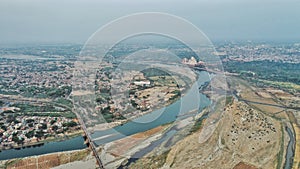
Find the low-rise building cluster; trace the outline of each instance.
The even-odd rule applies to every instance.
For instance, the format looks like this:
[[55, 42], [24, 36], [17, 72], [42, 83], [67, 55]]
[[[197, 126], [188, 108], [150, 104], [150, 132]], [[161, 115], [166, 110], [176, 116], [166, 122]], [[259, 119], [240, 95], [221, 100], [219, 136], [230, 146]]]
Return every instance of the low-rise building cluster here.
[[54, 137], [65, 132], [73, 131], [78, 130], [81, 128], [78, 124], [76, 119], [70, 119], [63, 117], [52, 117], [46, 116], [48, 117], [34, 116], [15, 116], [12, 114], [8, 114], [0, 117], [0, 147], [3, 149], [13, 147], [20, 145], [32, 144], [46, 139], [50, 137]]

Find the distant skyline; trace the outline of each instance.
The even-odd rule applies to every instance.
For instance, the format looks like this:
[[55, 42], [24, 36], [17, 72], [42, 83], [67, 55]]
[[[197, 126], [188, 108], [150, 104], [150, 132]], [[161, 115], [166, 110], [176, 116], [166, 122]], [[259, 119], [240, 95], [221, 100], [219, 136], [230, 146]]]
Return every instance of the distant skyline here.
[[163, 2], [158, 0], [108, 0], [104, 1], [90, 0], [7, 0], [0, 0], [0, 21], [1, 25], [0, 34], [0, 44], [23, 43], [83, 43], [96, 31], [102, 26], [111, 21], [120, 17], [134, 13], [141, 12], [161, 12], [173, 14], [183, 18], [191, 22], [204, 32], [212, 41], [272, 41], [276, 42], [285, 41], [296, 41], [300, 42], [300, 0], [263, 0], [265, 1], [253, 0], [244, 1], [238, 0], [191, 0], [187, 1], [171, 0], [164, 0]]

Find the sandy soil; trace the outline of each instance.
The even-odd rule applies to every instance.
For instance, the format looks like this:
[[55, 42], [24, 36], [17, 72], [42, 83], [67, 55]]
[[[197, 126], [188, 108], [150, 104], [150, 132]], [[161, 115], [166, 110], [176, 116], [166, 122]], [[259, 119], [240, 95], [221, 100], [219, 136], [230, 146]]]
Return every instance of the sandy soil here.
[[242, 162], [238, 163], [233, 169], [258, 169], [256, 167], [246, 164]]
[[[95, 162], [94, 158], [92, 157], [91, 159], [90, 151], [86, 149], [82, 150], [78, 150], [62, 152], [58, 153], [54, 153], [38, 156], [29, 157], [20, 159], [16, 159], [0, 161], [2, 162], [0, 163], [8, 169], [49, 169], [63, 164], [75, 162], [79, 162], [80, 165], [80, 160], [84, 160], [81, 162], [88, 161], [89, 165], [85, 164], [88, 166], [92, 165], [90, 164], [95, 164]], [[94, 162], [90, 161], [92, 160], [94, 160]]]
[[103, 161], [104, 165], [108, 168], [114, 168], [124, 162], [138, 151], [143, 148], [147, 147], [150, 143], [156, 140], [161, 137], [161, 133], [167, 128], [170, 126], [168, 125], [164, 125], [166, 126], [160, 126], [144, 132], [140, 133], [112, 142], [105, 145], [102, 150], [101, 155], [101, 159], [103, 159]]
[[[244, 161], [256, 167], [267, 168], [274, 168], [274, 164], [276, 164], [276, 156], [279, 150], [281, 134], [280, 131], [280, 123], [272, 119], [265, 116], [261, 113], [255, 110], [251, 110], [257, 112], [258, 119], [243, 123], [242, 121], [246, 119], [247, 113], [250, 107], [242, 103], [233, 103], [232, 108], [228, 108], [224, 114], [224, 116], [216, 127], [215, 132], [206, 141], [202, 143], [198, 141], [201, 131], [185, 138], [173, 147], [167, 157], [164, 168], [217, 168], [219, 167], [231, 169], [242, 161]], [[266, 117], [269, 123], [277, 130], [275, 132], [266, 130], [264, 135], [259, 133], [265, 130], [259, 126], [264, 120]], [[252, 134], [251, 138], [248, 137]], [[232, 128], [233, 124], [235, 128]]]

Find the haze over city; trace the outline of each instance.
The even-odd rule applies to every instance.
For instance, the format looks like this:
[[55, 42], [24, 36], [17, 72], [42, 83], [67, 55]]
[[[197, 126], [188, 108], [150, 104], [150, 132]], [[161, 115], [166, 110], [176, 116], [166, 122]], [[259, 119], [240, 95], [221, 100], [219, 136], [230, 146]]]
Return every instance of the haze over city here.
[[78, 169], [184, 169], [188, 168], [257, 169], [300, 169], [300, 0], [243, 0], [104, 0], [0, 0], [0, 168], [11, 169]]
[[179, 16], [189, 21], [194, 24], [200, 29], [213, 41], [235, 41], [240, 40], [245, 41], [249, 40], [254, 41], [297, 41], [300, 37], [300, 9], [299, 11], [300, 1], [294, 0], [268, 0], [264, 1], [254, 0], [249, 1], [231, 0], [201, 0], [197, 1], [191, 0], [188, 1], [172, 0], [161, 1], [157, 0], [131, 0], [127, 1], [117, 0], [106, 1], [86, 0], [79, 0], [75, 1], [69, 0], [56, 1], [48, 0], [41, 1], [35, 0], [17, 0], [13, 1], [7, 0], [0, 1], [0, 21], [1, 25], [0, 38], [0, 44], [15, 43], [36, 43], [40, 42], [47, 43], [63, 42], [78, 43], [84, 43], [97, 29], [111, 21], [120, 17], [134, 13], [141, 12], [164, 12]]

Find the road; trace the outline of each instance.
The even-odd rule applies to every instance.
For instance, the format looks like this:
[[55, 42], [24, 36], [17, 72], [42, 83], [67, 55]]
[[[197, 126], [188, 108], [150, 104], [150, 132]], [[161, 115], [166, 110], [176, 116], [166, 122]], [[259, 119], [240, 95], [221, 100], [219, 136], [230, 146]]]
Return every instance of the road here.
[[87, 131], [86, 127], [83, 122], [82, 118], [79, 116], [77, 116], [82, 129], [84, 132], [86, 137], [86, 141], [87, 141], [89, 146], [93, 152], [94, 157], [95, 156], [97, 163], [98, 164], [100, 169], [104, 169], [104, 166], [98, 154], [96, 147], [91, 138], [88, 132]]
[[248, 103], [252, 103], [257, 104], [270, 106], [282, 108], [287, 109], [298, 110], [299, 112], [300, 108], [300, 107], [292, 107], [280, 105], [265, 103], [259, 102], [247, 100], [240, 98], [237, 99], [240, 101], [242, 101]]

